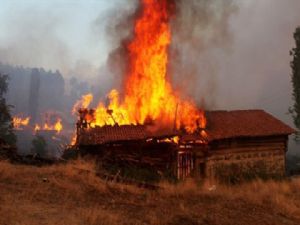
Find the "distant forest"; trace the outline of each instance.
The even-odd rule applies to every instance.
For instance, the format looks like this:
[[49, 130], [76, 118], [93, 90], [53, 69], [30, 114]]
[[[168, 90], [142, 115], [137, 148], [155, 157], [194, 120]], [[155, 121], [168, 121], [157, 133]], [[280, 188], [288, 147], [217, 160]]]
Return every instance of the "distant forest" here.
[[[30, 116], [32, 123], [39, 122], [43, 113], [51, 111], [60, 114], [65, 123], [74, 123], [70, 115], [73, 104], [84, 94], [90, 91], [90, 87], [88, 83], [83, 81], [79, 81], [73, 77], [66, 81], [59, 71], [47, 71], [42, 68], [29, 68], [21, 66], [14, 66], [0, 63], [0, 73], [9, 75], [9, 85], [6, 98], [8, 103], [13, 106], [12, 114], [17, 115]], [[68, 92], [66, 89], [68, 86]]]

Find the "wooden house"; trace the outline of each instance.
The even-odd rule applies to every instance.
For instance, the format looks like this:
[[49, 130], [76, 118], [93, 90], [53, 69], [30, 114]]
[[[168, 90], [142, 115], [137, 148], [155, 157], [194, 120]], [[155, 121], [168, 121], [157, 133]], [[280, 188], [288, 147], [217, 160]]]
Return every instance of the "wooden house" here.
[[144, 125], [125, 125], [119, 126], [117, 125], [113, 126], [107, 125], [107, 126], [85, 129], [79, 129], [77, 136], [77, 144], [80, 150], [80, 153], [84, 155], [89, 154], [99, 158], [104, 161], [124, 166], [137, 166], [149, 168], [154, 168], [161, 173], [169, 170], [173, 170], [175, 161], [174, 157], [176, 145], [172, 139], [176, 134], [167, 132], [153, 133]]
[[215, 177], [219, 179], [235, 178], [263, 176], [283, 176], [285, 173], [285, 155], [287, 148], [288, 136], [296, 131], [271, 115], [262, 110], [239, 110], [237, 111], [210, 111], [206, 112], [207, 122], [207, 126], [205, 130], [201, 130], [193, 134], [188, 134], [181, 131], [167, 131], [154, 132], [145, 125], [106, 126], [93, 128], [79, 127], [77, 131], [77, 144], [82, 153], [94, 154], [100, 157], [121, 162], [156, 168], [160, 173], [171, 172], [179, 179], [184, 179], [185, 177], [192, 176], [198, 179]]
[[241, 178], [245, 177], [251, 178], [256, 176], [265, 177], [276, 177], [285, 175], [285, 159], [288, 148], [288, 136], [296, 131], [290, 127], [266, 112], [262, 110], [238, 110], [236, 111], [217, 111], [207, 112], [208, 125], [207, 127], [208, 149], [203, 159], [202, 154], [198, 159], [198, 170], [207, 177], [216, 177], [219, 179], [230, 178]]

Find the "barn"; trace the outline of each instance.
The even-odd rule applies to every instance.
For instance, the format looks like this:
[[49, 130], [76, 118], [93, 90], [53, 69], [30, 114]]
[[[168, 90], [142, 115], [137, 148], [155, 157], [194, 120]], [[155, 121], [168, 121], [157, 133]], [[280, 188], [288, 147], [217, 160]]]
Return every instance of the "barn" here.
[[164, 131], [153, 131], [150, 125], [119, 125], [90, 128], [84, 121], [80, 120], [77, 124], [77, 139], [76, 143], [82, 154], [92, 154], [102, 159], [109, 159], [110, 162], [116, 162], [123, 165], [137, 165], [144, 168], [155, 168], [159, 174], [173, 174], [176, 178], [181, 179], [191, 176], [197, 179], [211, 178], [235, 180], [244, 178], [263, 177], [279, 177], [285, 175], [285, 155], [287, 150], [288, 136], [296, 131], [290, 127], [266, 112], [262, 110], [238, 110], [234, 111], [206, 111], [207, 126], [204, 130], [200, 130], [196, 133], [192, 134], [188, 134], [180, 130]]

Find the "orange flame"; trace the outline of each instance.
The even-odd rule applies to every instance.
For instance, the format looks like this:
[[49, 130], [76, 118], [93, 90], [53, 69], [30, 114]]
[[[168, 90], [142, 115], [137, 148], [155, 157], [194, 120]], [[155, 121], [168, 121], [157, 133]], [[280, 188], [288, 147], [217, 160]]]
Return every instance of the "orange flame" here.
[[83, 95], [81, 99], [75, 103], [72, 110], [72, 114], [75, 114], [79, 108], [87, 108], [89, 106], [93, 99], [93, 96], [90, 92], [89, 94]]
[[19, 117], [13, 117], [13, 125], [15, 129], [22, 129], [21, 127], [27, 126], [29, 124], [30, 118], [30, 117], [23, 118]]
[[77, 136], [75, 132], [72, 136], [70, 145], [75, 145], [77, 140]]
[[59, 117], [56, 122], [54, 123], [56, 124], [50, 124], [46, 123], [43, 125], [42, 126], [38, 124], [35, 125], [34, 130], [36, 132], [40, 130], [52, 130], [56, 131], [57, 135], [58, 134], [62, 131], [63, 127], [62, 122], [61, 124], [61, 120]]
[[41, 129], [40, 125], [36, 124], [34, 128], [35, 133], [36, 132], [40, 130], [41, 130]]
[[161, 127], [176, 128], [178, 129], [183, 128], [188, 132], [193, 132], [198, 128], [203, 128], [207, 125], [203, 110], [199, 109], [191, 100], [184, 100], [180, 98], [180, 94], [174, 91], [168, 78], [167, 67], [169, 58], [168, 55], [168, 50], [171, 40], [171, 32], [169, 22], [171, 15], [170, 8], [171, 0], [141, 0], [142, 10], [134, 25], [134, 36], [127, 46], [129, 57], [128, 72], [125, 77], [124, 91], [124, 95], [121, 102], [119, 96], [118, 91], [113, 90], [108, 94], [109, 103], [107, 108], [101, 101], [95, 111], [93, 119], [87, 119], [91, 126], [102, 126], [107, 124], [111, 125], [117, 123], [120, 125], [129, 124], [143, 124], [148, 121], [153, 121]]

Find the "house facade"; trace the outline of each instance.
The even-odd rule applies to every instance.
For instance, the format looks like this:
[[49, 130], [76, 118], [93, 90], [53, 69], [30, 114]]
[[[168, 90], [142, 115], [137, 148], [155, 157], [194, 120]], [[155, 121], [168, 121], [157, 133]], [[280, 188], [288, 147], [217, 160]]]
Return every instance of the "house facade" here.
[[148, 126], [142, 125], [106, 126], [93, 128], [79, 127], [77, 131], [77, 144], [79, 148], [85, 152], [94, 153], [97, 155], [110, 155], [111, 159], [119, 159], [120, 162], [131, 162], [128, 164], [146, 165], [152, 168], [157, 168], [160, 174], [165, 171], [172, 172], [179, 180], [191, 176], [197, 179], [212, 178], [224, 180], [237, 180], [246, 178], [263, 177], [273, 177], [284, 176], [285, 172], [285, 156], [287, 149], [288, 136], [296, 131], [290, 127], [266, 112], [262, 110], [239, 110], [235, 111], [206, 111], [207, 125], [206, 129], [193, 134], [188, 134], [180, 131], [158, 132], [151, 132]]
[[262, 110], [238, 110], [236, 111], [215, 111], [207, 112], [208, 125], [207, 130], [207, 145], [204, 151], [194, 151], [196, 162], [196, 175], [202, 177], [207, 177], [221, 179], [240, 179], [258, 177], [279, 177], [285, 175], [285, 158], [288, 147], [288, 136], [296, 131], [290, 127], [266, 112]]

